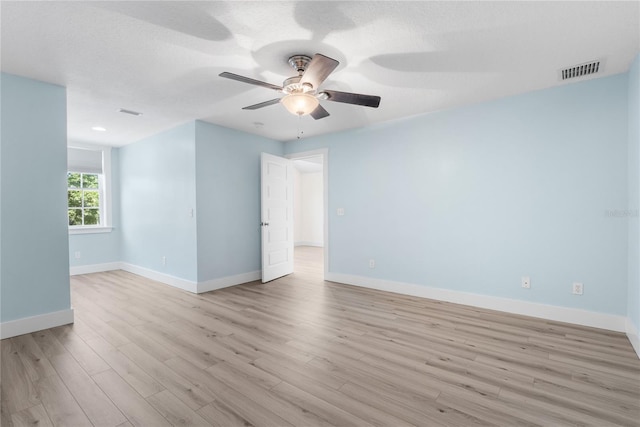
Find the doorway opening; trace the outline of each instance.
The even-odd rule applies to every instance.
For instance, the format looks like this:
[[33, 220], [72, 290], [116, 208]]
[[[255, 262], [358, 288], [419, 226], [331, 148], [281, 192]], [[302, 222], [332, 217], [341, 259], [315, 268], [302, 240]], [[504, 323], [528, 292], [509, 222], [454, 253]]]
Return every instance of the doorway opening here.
[[294, 177], [294, 258], [294, 272], [303, 273], [316, 273], [324, 278], [328, 269], [328, 202], [327, 149], [293, 154], [286, 156], [292, 160]]

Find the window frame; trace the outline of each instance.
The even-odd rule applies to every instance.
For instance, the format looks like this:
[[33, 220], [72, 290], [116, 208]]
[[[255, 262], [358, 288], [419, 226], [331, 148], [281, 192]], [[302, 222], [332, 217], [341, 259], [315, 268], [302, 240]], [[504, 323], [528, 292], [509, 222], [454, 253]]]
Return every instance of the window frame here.
[[[73, 148], [98, 151], [102, 152], [102, 174], [97, 174], [99, 178], [99, 183], [98, 183], [101, 200], [99, 205], [101, 225], [82, 225], [68, 226], [70, 235], [77, 234], [84, 234], [107, 233], [111, 232], [113, 228], [112, 223], [112, 192], [111, 185], [112, 181], [111, 174], [111, 147], [93, 145], [77, 143], [69, 143], [67, 148]], [[72, 172], [78, 172], [67, 170], [67, 173]], [[67, 182], [67, 192], [69, 188]], [[67, 212], [69, 208], [67, 205]]]
[[[76, 174], [80, 175], [80, 187], [67, 187], [67, 192], [79, 192], [81, 195], [81, 206], [68, 206], [68, 210], [80, 210], [82, 213], [82, 222], [85, 222], [85, 214], [87, 210], [97, 210], [98, 212], [99, 224], [91, 224], [71, 225], [68, 227], [80, 227], [84, 228], [89, 227], [103, 227], [104, 209], [104, 181], [103, 174], [84, 172], [80, 172], [72, 170], [68, 170], [68, 178], [70, 174]], [[87, 192], [98, 193], [98, 206], [85, 206]], [[97, 177], [97, 186], [93, 188], [84, 186], [84, 177], [88, 175]]]

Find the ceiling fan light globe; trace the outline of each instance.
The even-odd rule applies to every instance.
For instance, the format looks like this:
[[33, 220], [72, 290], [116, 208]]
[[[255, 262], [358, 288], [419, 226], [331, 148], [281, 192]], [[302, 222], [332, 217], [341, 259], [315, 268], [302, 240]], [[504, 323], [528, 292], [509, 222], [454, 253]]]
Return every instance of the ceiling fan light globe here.
[[307, 115], [314, 111], [319, 104], [319, 102], [317, 98], [311, 95], [304, 93], [298, 93], [294, 94], [290, 94], [282, 98], [281, 102], [290, 113], [296, 115], [300, 116]]

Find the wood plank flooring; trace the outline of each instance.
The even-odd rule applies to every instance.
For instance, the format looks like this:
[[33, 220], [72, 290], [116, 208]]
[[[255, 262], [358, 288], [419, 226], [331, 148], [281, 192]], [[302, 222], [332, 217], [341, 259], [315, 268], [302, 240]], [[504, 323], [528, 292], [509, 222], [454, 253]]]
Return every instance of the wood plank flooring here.
[[326, 282], [322, 280], [321, 248], [296, 247], [296, 273], [267, 284], [251, 283], [196, 296], [122, 271], [76, 276], [71, 281], [76, 323], [1, 341], [1, 426], [14, 426], [304, 426], [327, 425], [342, 426], [595, 425], [640, 425], [640, 362], [623, 334]]

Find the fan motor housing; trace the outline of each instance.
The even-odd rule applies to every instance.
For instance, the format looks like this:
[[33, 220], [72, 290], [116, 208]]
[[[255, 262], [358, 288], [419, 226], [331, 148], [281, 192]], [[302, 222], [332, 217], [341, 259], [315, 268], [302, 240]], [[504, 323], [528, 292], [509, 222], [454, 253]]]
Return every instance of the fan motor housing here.
[[283, 83], [283, 92], [288, 94], [297, 93], [313, 93], [314, 91], [311, 85], [307, 83], [300, 83], [302, 76], [296, 76], [285, 79]]

